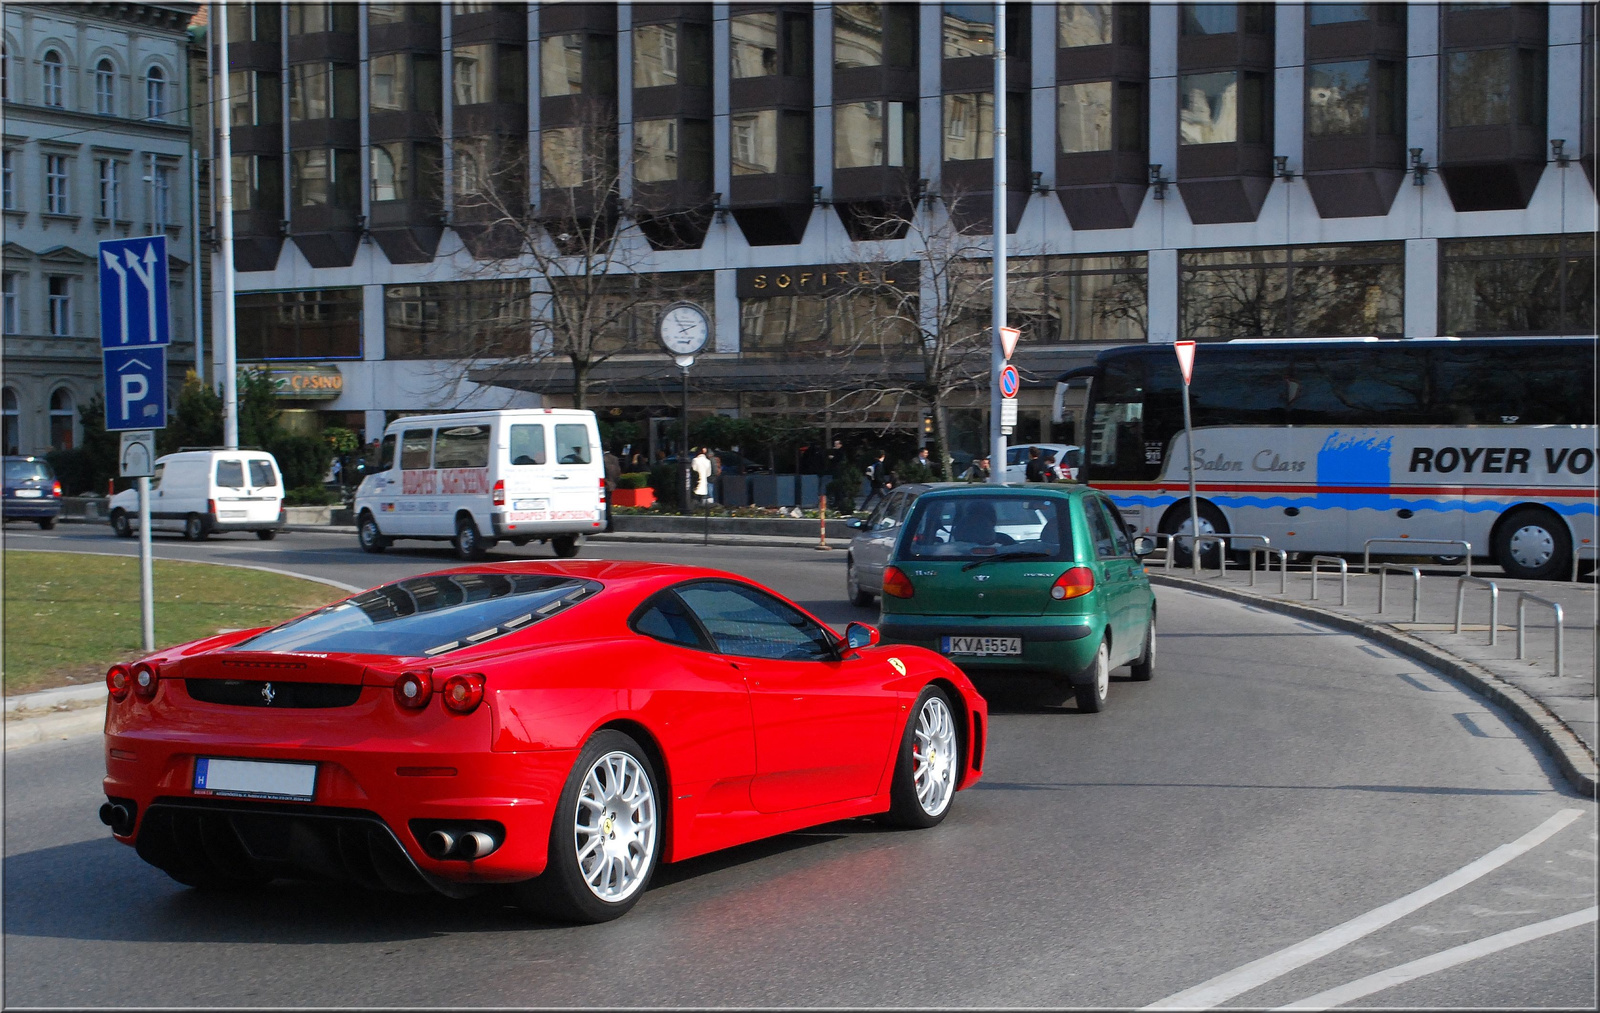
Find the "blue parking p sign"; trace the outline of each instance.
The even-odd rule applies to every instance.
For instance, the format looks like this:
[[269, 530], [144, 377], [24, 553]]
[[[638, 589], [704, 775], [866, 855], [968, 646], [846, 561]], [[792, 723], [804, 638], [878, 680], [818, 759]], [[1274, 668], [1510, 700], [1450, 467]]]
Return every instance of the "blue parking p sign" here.
[[171, 340], [167, 246], [165, 235], [99, 242], [99, 269], [101, 338], [103, 350], [168, 345]]
[[165, 346], [104, 350], [106, 427], [107, 431], [146, 430], [164, 428], [166, 421], [166, 396], [165, 385], [166, 365]]

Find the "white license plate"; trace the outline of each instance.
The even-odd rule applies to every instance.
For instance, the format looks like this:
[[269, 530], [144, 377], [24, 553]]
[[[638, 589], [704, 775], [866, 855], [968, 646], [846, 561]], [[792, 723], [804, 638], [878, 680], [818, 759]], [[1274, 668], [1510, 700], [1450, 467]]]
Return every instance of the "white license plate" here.
[[15, 496], [21, 498], [41, 498], [43, 494], [41, 490], [35, 489], [20, 489], [13, 492]]
[[549, 505], [548, 499], [520, 499], [513, 502], [513, 509], [520, 511], [543, 511], [548, 509]]
[[941, 652], [948, 655], [993, 656], [1020, 655], [1022, 651], [1022, 641], [1020, 637], [943, 636], [941, 640]]
[[232, 519], [248, 517], [248, 511], [244, 510], [220, 510], [218, 513], [218, 519]]
[[317, 764], [204, 757], [196, 759], [194, 782], [194, 794], [302, 801], [311, 801], [315, 796]]

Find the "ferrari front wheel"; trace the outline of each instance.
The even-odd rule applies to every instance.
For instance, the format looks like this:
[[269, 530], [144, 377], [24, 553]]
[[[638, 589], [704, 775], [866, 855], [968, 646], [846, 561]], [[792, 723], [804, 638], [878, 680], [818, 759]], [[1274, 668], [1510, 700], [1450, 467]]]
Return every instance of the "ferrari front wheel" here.
[[929, 828], [941, 822], [947, 812], [960, 778], [960, 753], [955, 720], [948, 696], [940, 687], [929, 685], [919, 695], [902, 737], [890, 791], [891, 807], [886, 817], [892, 825], [913, 828]]
[[660, 798], [653, 763], [633, 738], [619, 731], [606, 729], [593, 736], [582, 751], [561, 794], [551, 832], [547, 868], [540, 877], [516, 887], [519, 902], [536, 911], [561, 920], [594, 924], [618, 918], [632, 908], [647, 886], [657, 864], [661, 837]]

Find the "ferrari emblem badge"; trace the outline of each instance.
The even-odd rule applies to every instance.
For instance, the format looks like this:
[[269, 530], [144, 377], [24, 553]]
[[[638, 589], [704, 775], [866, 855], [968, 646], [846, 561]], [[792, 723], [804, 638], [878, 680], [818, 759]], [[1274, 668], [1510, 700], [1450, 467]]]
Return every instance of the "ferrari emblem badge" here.
[[261, 693], [264, 702], [267, 706], [271, 705], [276, 695], [270, 682], [266, 682], [263, 687]]
[[888, 661], [889, 665], [898, 673], [903, 676], [906, 674], [906, 667], [900, 659], [891, 657]]

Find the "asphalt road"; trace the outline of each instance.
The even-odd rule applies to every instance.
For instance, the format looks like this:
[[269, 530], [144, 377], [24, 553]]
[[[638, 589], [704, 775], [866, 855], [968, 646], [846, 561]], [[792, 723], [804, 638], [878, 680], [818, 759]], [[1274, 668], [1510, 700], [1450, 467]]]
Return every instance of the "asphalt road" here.
[[[1311, 1006], [1594, 1007], [1596, 923], [1543, 923], [1596, 905], [1596, 805], [1573, 795], [1528, 739], [1492, 708], [1426, 669], [1359, 639], [1237, 604], [1163, 588], [1157, 677], [1148, 684], [1114, 680], [1107, 711], [1095, 716], [995, 699], [986, 776], [934, 831], [891, 833], [865, 821], [837, 824], [665, 867], [637, 908], [617, 923], [578, 928], [543, 925], [488, 897], [467, 901], [389, 896], [294, 882], [231, 898], [185, 890], [114, 841], [96, 819], [102, 763], [94, 737], [16, 750], [5, 757], [4, 1001], [7, 1006], [414, 1005], [1006, 1005], [1138, 1007], [1174, 998], [1183, 1005], [1273, 1007], [1312, 999]], [[159, 555], [280, 567], [361, 585], [452, 564], [446, 549], [404, 549], [363, 557], [348, 536], [287, 534], [271, 544], [232, 535], [197, 545], [157, 537]], [[732, 569], [769, 583], [835, 622], [875, 616], [843, 602], [843, 552], [596, 543], [585, 556], [691, 561]], [[130, 552], [100, 530], [64, 526], [52, 534], [7, 531], [7, 547]], [[1536, 938], [1495, 949], [1520, 927]], [[535, 546], [493, 557], [539, 557]]]

